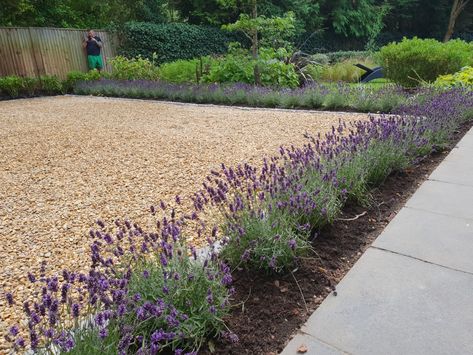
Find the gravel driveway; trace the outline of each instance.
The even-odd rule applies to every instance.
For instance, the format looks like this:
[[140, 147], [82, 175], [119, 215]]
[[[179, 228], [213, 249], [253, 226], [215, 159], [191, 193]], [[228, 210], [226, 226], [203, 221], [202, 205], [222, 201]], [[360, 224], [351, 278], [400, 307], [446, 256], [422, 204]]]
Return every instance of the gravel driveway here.
[[[128, 218], [146, 225], [149, 221], [148, 207], [161, 199], [168, 200], [177, 194], [187, 196], [198, 188], [210, 169], [218, 167], [221, 162], [232, 165], [245, 161], [258, 162], [263, 155], [275, 153], [281, 144], [302, 144], [304, 132], [326, 131], [342, 117], [346, 119], [363, 118], [367, 115], [278, 110], [248, 109], [177, 104], [148, 101], [85, 97], [64, 96], [60, 97], [6, 101], [0, 102], [0, 277], [1, 292], [14, 291], [19, 297], [27, 291], [26, 272], [38, 270], [42, 260], [47, 260], [49, 273], [66, 268], [77, 269], [78, 265], [86, 266], [88, 245], [85, 234], [97, 217], [109, 222], [115, 217]], [[15, 311], [1, 307], [1, 319], [16, 318]], [[2, 294], [0, 306], [4, 305], [4, 298]]]

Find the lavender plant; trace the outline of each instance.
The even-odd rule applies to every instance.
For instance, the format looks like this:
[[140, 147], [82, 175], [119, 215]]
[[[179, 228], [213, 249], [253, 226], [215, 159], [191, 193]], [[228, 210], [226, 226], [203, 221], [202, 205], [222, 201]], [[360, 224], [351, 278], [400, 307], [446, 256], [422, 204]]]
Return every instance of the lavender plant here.
[[76, 85], [74, 92], [81, 95], [99, 95], [151, 99], [162, 99], [176, 101], [198, 103], [209, 103], [231, 105], [242, 105], [260, 107], [301, 108], [317, 109], [322, 108], [331, 110], [342, 109], [356, 110], [366, 112], [390, 112], [400, 105], [406, 102], [408, 96], [401, 88], [391, 85], [385, 87], [381, 89], [368, 88], [361, 86], [353, 86], [346, 84], [320, 84], [312, 83], [301, 88], [291, 89], [283, 89], [264, 87], [259, 87], [241, 83], [224, 85], [214, 84], [205, 85], [201, 84], [174, 84], [163, 82], [136, 80], [132, 81], [102, 80], [94, 82], [82, 82]]
[[[139, 226], [126, 221], [109, 226], [98, 220], [98, 229], [90, 231], [91, 245], [91, 266], [88, 274], [66, 271], [60, 276], [46, 276], [44, 267], [39, 275], [28, 275], [31, 282], [37, 285], [37, 292], [23, 303], [29, 334], [29, 341], [22, 337], [19, 327], [11, 326], [8, 337], [14, 350], [19, 351], [29, 346], [35, 351], [97, 354], [134, 353], [155, 354], [160, 352], [191, 353], [199, 350], [207, 337], [224, 335], [234, 342], [237, 337], [226, 329], [223, 320], [228, 311], [232, 277], [230, 268], [244, 267], [253, 271], [284, 272], [294, 266], [301, 256], [311, 254], [311, 241], [323, 226], [335, 219], [348, 199], [369, 204], [369, 189], [383, 182], [390, 173], [404, 168], [420, 157], [444, 146], [462, 123], [473, 118], [473, 92], [460, 89], [446, 91], [427, 89], [403, 98], [403, 104], [393, 110], [395, 115], [373, 117], [369, 120], [346, 124], [342, 122], [324, 135], [307, 136], [307, 143], [301, 147], [281, 147], [279, 155], [262, 161], [261, 169], [245, 164], [212, 171], [199, 191], [193, 195], [194, 212], [178, 215], [164, 203], [160, 204], [161, 218], [157, 219], [156, 231], [146, 232]], [[304, 102], [319, 101], [323, 91], [319, 87], [290, 92], [276, 92], [268, 88], [251, 88], [244, 85], [228, 87], [212, 86], [172, 86], [143, 82], [141, 87], [128, 88], [123, 83], [107, 82], [83, 87], [90, 93], [100, 94], [107, 90], [115, 95], [165, 95], [169, 97], [194, 99], [203, 102], [212, 98], [226, 99], [237, 93], [235, 102], [253, 96], [252, 103], [276, 102], [280, 95], [300, 96]], [[194, 223], [198, 239], [208, 239], [210, 253], [202, 260], [198, 258], [195, 249], [186, 246], [183, 227]], [[210, 230], [199, 218], [204, 210], [216, 210], [221, 214], [220, 223]], [[214, 249], [216, 240], [220, 240], [223, 248], [219, 256]], [[14, 295], [6, 293], [7, 304], [15, 304]], [[151, 213], [156, 214], [158, 209], [151, 207]]]
[[250, 269], [263, 269], [277, 272], [287, 270], [297, 261], [297, 257], [310, 251], [310, 237], [315, 236], [322, 227], [336, 218], [347, 199], [366, 204], [370, 202], [369, 189], [382, 183], [390, 173], [404, 169], [417, 158], [428, 153], [446, 143], [456, 127], [460, 125], [466, 117], [471, 117], [473, 94], [462, 91], [452, 92], [425, 92], [422, 105], [410, 104], [399, 109], [400, 115], [373, 117], [368, 121], [361, 121], [347, 126], [342, 122], [323, 137], [308, 137], [309, 143], [299, 148], [281, 148], [279, 157], [264, 160], [260, 171], [249, 165], [239, 166], [235, 169], [222, 167], [221, 171], [215, 171], [208, 177], [203, 190], [194, 196], [195, 209], [200, 211], [207, 205], [218, 206], [224, 221], [222, 229], [224, 235], [222, 256], [234, 267], [245, 266]]
[[[197, 352], [209, 336], [229, 335], [222, 320], [229, 310], [230, 285], [232, 281], [229, 268], [211, 253], [202, 260], [198, 259], [194, 248], [188, 248], [183, 244], [181, 231], [187, 217], [183, 216], [177, 219], [173, 209], [170, 216], [157, 220], [157, 232], [144, 232], [139, 225], [117, 221], [114, 228], [107, 228], [103, 222], [98, 221], [98, 230], [90, 230], [91, 244], [91, 268], [87, 274], [64, 271], [61, 277], [30, 276], [30, 281], [39, 284], [40, 292], [24, 303], [24, 310], [28, 320], [29, 336], [29, 345], [35, 352], [69, 352], [81, 354], [117, 353], [122, 354], [131, 353], [154, 354], [164, 351], [172, 351], [177, 354]], [[24, 339], [11, 332], [10, 340], [16, 350], [27, 345]]]

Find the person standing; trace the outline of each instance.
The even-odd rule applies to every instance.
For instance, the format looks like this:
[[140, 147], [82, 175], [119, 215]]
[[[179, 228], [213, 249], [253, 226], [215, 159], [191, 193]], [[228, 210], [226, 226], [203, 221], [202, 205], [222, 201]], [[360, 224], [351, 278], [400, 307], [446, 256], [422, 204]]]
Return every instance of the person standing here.
[[103, 63], [101, 55], [101, 48], [103, 47], [103, 43], [100, 37], [96, 36], [94, 30], [89, 30], [87, 33], [87, 38], [85, 38], [82, 45], [86, 50], [89, 70], [97, 69], [100, 72], [103, 68]]

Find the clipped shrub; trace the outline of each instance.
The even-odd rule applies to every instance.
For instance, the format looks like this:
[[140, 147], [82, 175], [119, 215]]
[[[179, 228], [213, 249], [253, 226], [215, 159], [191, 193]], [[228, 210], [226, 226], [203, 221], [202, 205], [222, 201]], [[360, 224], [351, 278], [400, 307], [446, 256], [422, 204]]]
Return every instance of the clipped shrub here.
[[5, 95], [8, 96], [13, 97], [17, 97], [22, 93], [25, 88], [25, 82], [24, 78], [16, 76], [8, 76], [0, 78], [0, 92]]
[[102, 76], [103, 74], [99, 72], [100, 71], [94, 69], [88, 72], [76, 71], [72, 71], [67, 74], [67, 78], [66, 79], [63, 83], [65, 92], [72, 92], [74, 85], [78, 82], [82, 81], [99, 80]]
[[[138, 57], [129, 59], [123, 56], [117, 56], [109, 60], [112, 68], [111, 78], [122, 80], [154, 80], [158, 79], [159, 75], [158, 67], [154, 64], [154, 60], [152, 61], [146, 58]], [[154, 54], [152, 58], [157, 58]]]
[[404, 38], [400, 43], [393, 43], [381, 48], [379, 55], [385, 70], [386, 77], [397, 83], [406, 87], [414, 87], [418, 86], [423, 82], [434, 82], [439, 75], [451, 74], [457, 72], [463, 67], [472, 64], [473, 60], [473, 43], [468, 43], [461, 40], [452, 40], [446, 43], [442, 43], [433, 39], [422, 39], [416, 38], [410, 39]]
[[181, 23], [158, 24], [135, 22], [129, 22], [123, 26], [123, 41], [120, 47], [120, 53], [129, 58], [140, 56], [151, 60], [153, 53], [157, 52], [157, 62], [160, 63], [170, 62], [181, 59], [191, 59], [209, 55], [226, 53], [229, 42], [235, 41], [237, 36], [228, 33], [216, 28], [210, 27], [193, 25]]
[[54, 95], [64, 93], [64, 87], [62, 82], [57, 76], [41, 76], [39, 79], [35, 78], [15, 76], [8, 76], [0, 78], [0, 94], [11, 98], [28, 97], [39, 95]]
[[434, 84], [439, 87], [473, 87], [473, 67], [469, 66], [465, 66], [460, 71], [453, 74], [442, 75], [438, 77]]
[[41, 89], [44, 94], [49, 95], [62, 94], [64, 89], [62, 81], [56, 76], [41, 76], [39, 80], [40, 81]]

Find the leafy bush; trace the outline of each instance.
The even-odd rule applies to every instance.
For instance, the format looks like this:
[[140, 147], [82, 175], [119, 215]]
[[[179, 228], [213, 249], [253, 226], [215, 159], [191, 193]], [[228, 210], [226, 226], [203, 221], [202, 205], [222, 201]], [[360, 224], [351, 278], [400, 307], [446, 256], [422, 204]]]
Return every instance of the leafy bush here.
[[[33, 295], [24, 304], [32, 350], [42, 353], [102, 354], [133, 353], [155, 354], [160, 352], [181, 354], [199, 350], [208, 337], [231, 335], [224, 326], [223, 320], [229, 310], [230, 285], [232, 281], [229, 268], [223, 263], [218, 261], [213, 250], [199, 259], [194, 248], [188, 248], [181, 240], [181, 230], [186, 221], [184, 214], [177, 217], [174, 209], [161, 202], [162, 217], [156, 220], [157, 230], [146, 232], [140, 227], [127, 221], [116, 221], [114, 226], [108, 226], [97, 220], [98, 229], [90, 231], [91, 266], [89, 272], [83, 274], [64, 270], [61, 276], [49, 276], [28, 274], [29, 280], [43, 290], [40, 300]], [[12, 341], [17, 351], [26, 344], [15, 331]], [[154, 216], [159, 210], [152, 206], [151, 211]], [[180, 203], [176, 197], [176, 207]], [[210, 240], [216, 236], [208, 235]]]
[[[111, 78], [123, 80], [154, 80], [158, 79], [159, 75], [159, 71], [157, 66], [155, 66], [154, 61], [138, 56], [138, 57], [129, 59], [122, 56], [117, 56], [109, 60], [112, 68]], [[152, 56], [155, 58], [155, 55]]]
[[467, 66], [462, 68], [459, 72], [452, 74], [442, 75], [438, 77], [434, 84], [439, 87], [473, 87], [473, 67]]
[[41, 76], [39, 81], [40, 81], [42, 91], [47, 95], [61, 94], [64, 93], [63, 90], [63, 84], [61, 80], [56, 76]]
[[331, 64], [332, 63], [336, 63], [341, 62], [352, 59], [357, 60], [363, 60], [361, 61], [367, 60], [371, 60], [373, 53], [368, 51], [336, 51], [338, 52], [333, 52], [325, 53], [325, 54], [328, 58]]
[[8, 76], [0, 78], [0, 92], [1, 92], [11, 97], [18, 97], [20, 94], [25, 88], [25, 83], [24, 78], [16, 76]]
[[213, 27], [200, 26], [181, 23], [158, 24], [134, 22], [130, 22], [124, 25], [123, 32], [123, 40], [120, 47], [120, 53], [129, 58], [140, 56], [151, 60], [153, 53], [157, 53], [157, 63], [161, 63], [170, 62], [181, 59], [191, 59], [209, 55], [220, 54], [226, 53], [229, 42], [235, 41], [238, 37]]
[[0, 78], [0, 94], [11, 98], [28, 97], [38, 95], [51, 95], [62, 94], [64, 90], [63, 83], [55, 76], [41, 76], [39, 79], [35, 78], [22, 77], [16, 76], [8, 76]]
[[401, 85], [408, 87], [412, 87], [419, 86], [423, 81], [432, 82], [440, 75], [451, 74], [457, 72], [464, 66], [472, 64], [473, 60], [473, 43], [469, 43], [459, 40], [451, 40], [446, 43], [442, 43], [432, 39], [417, 39], [419, 38], [408, 39], [404, 38], [400, 43], [392, 43], [380, 49], [380, 58], [386, 74], [386, 77]]
[[293, 88], [299, 86], [299, 79], [294, 66], [289, 63], [285, 63], [282, 59], [284, 49], [280, 49], [280, 51], [276, 51], [272, 49], [264, 48], [260, 50], [260, 56], [258, 60], [254, 60], [247, 52], [238, 48], [232, 50], [224, 57], [217, 60], [215, 64], [211, 67], [209, 73], [203, 76], [203, 82], [212, 83], [246, 83], [250, 84], [255, 83], [255, 78], [254, 73], [255, 67], [257, 64], [260, 72], [262, 86], [271, 86], [288, 87]]
[[103, 75], [104, 77], [105, 73], [102, 73], [95, 69], [88, 72], [76, 71], [72, 71], [67, 74], [67, 78], [66, 79], [63, 83], [64, 87], [65, 92], [72, 92], [74, 85], [78, 82], [82, 81], [99, 80]]
[[406, 102], [407, 94], [402, 90], [394, 85], [377, 88], [364, 85], [328, 84], [318, 84], [314, 83], [301, 88], [292, 89], [284, 88], [257, 87], [250, 84], [241, 83], [222, 85], [217, 84], [203, 85], [189, 85], [150, 81], [140, 81], [136, 82], [128, 81], [103, 80], [92, 82], [80, 82], [74, 89], [75, 94], [100, 95], [154, 99], [162, 99], [174, 101], [231, 105], [242, 105], [264, 107], [299, 108], [353, 109], [365, 112], [390, 112]]
[[318, 53], [310, 56], [311, 60], [315, 62], [316, 64], [320, 66], [327, 65], [330, 63], [330, 59], [328, 55], [322, 53]]
[[210, 72], [212, 67], [216, 61], [210, 57], [203, 57], [199, 59], [185, 60], [179, 60], [172, 62], [162, 64], [159, 68], [159, 77], [163, 80], [174, 83], [191, 83], [200, 82], [202, 76]]
[[358, 63], [362, 64], [368, 67], [374, 67], [375, 65], [373, 61], [363, 60], [350, 59], [330, 65], [310, 65], [304, 70], [314, 81], [336, 82], [340, 81], [353, 83], [358, 82], [360, 78], [364, 73], [364, 71], [354, 65]]

